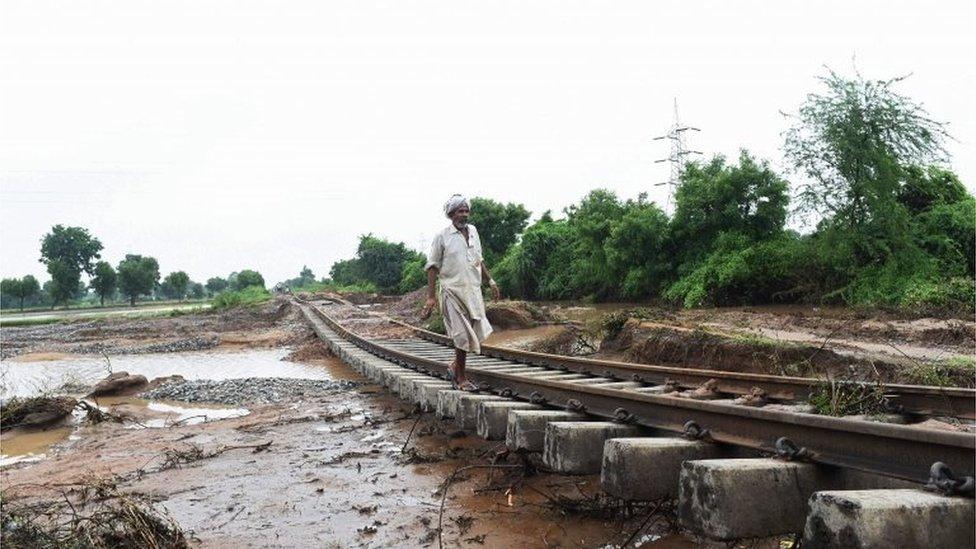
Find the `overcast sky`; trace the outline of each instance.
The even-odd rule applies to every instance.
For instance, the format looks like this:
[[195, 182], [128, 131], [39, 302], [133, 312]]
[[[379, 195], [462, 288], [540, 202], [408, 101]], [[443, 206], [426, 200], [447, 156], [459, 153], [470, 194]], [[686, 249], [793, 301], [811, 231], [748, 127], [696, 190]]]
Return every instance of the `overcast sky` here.
[[743, 146], [781, 168], [781, 133], [788, 125], [779, 112], [795, 110], [826, 65], [849, 75], [854, 65], [868, 78], [914, 73], [899, 89], [924, 104], [934, 118], [951, 122], [953, 165], [972, 191], [976, 179], [974, 94], [974, 2], [890, 1], [646, 2], [491, 2], [333, 1], [329, 0], [165, 1], [0, 0], [0, 275], [48, 277], [38, 259], [40, 237], [56, 223], [86, 227], [104, 243], [103, 257], [115, 265], [127, 252], [156, 256], [163, 274], [182, 269], [197, 281], [244, 268], [258, 269], [271, 283], [295, 276], [304, 263], [322, 277], [335, 260], [353, 255], [358, 235], [369, 232], [416, 246], [446, 224], [440, 205], [454, 192], [524, 203], [531, 211], [559, 210], [601, 185], [628, 199], [643, 191], [663, 203], [668, 168], [653, 161], [668, 154], [663, 142], [651, 140], [669, 127], [676, 96], [683, 121], [701, 128], [689, 141], [693, 149], [735, 156]]

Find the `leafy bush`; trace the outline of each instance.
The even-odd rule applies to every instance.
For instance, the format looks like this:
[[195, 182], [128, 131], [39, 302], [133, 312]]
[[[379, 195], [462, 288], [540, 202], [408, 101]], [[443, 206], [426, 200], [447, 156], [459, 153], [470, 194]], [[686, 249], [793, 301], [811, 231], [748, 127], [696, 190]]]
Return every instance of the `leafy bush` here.
[[236, 307], [249, 307], [258, 305], [271, 299], [271, 293], [260, 286], [251, 286], [240, 290], [223, 292], [215, 297], [212, 303], [212, 310], [218, 311]]
[[974, 306], [974, 297], [976, 297], [976, 285], [971, 278], [956, 277], [948, 280], [914, 280], [906, 286], [899, 304], [902, 309], [923, 314], [949, 315], [972, 315], [976, 310]]
[[427, 274], [423, 267], [426, 265], [426, 257], [419, 256], [405, 263], [404, 263], [400, 281], [397, 287], [398, 293], [404, 294], [423, 287], [427, 284]]
[[785, 295], [794, 288], [799, 278], [797, 271], [804, 252], [804, 242], [787, 232], [776, 239], [758, 243], [750, 243], [748, 237], [740, 234], [725, 234], [720, 236], [713, 252], [693, 271], [679, 279], [664, 292], [664, 298], [681, 303], [685, 308], [748, 303], [766, 303], [783, 300]]

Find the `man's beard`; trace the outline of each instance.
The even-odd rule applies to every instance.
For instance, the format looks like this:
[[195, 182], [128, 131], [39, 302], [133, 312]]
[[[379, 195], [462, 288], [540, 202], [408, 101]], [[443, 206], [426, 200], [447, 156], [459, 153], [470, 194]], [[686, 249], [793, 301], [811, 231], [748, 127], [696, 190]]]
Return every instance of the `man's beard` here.
[[454, 220], [454, 224], [458, 229], [467, 227], [468, 223], [467, 219], [461, 220]]

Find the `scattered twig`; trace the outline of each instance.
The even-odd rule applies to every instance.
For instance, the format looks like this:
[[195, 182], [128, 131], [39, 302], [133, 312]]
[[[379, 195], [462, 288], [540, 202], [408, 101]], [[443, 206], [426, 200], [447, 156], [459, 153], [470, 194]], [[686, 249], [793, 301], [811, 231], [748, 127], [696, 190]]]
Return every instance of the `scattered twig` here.
[[401, 455], [406, 449], [413, 433], [423, 416], [422, 415], [418, 415], [409, 432], [407, 436], [405, 441], [402, 446], [400, 451]]
[[224, 522], [217, 526], [216, 525], [216, 529], [219, 529], [228, 524], [234, 520], [244, 511], [246, 507], [242, 506], [234, 515]]
[[627, 539], [621, 546], [621, 549], [625, 549], [646, 526], [650, 521], [657, 513], [661, 506], [662, 502], [659, 501], [650, 511], [645, 519], [641, 524]]

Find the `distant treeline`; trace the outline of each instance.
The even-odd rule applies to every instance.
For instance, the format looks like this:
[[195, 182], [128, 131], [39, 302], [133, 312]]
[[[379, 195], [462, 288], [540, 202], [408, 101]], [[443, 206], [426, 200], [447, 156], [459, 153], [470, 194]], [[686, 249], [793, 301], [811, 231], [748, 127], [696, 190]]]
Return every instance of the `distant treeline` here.
[[[807, 97], [784, 134], [784, 155], [791, 172], [803, 182], [795, 186], [744, 150], [734, 164], [720, 156], [686, 166], [675, 194], [675, 210], [671, 217], [644, 195], [625, 201], [608, 189], [594, 190], [557, 219], [548, 211], [526, 229], [529, 212], [519, 205], [474, 198], [471, 219], [481, 233], [488, 265], [507, 296], [540, 300], [583, 299], [602, 301], [661, 299], [687, 307], [775, 303], [814, 303], [893, 308], [922, 313], [972, 313], [974, 298], [974, 259], [976, 255], [976, 201], [947, 165], [943, 142], [948, 134], [920, 106], [891, 89], [900, 80], [872, 81], [829, 74], [819, 79], [824, 89]], [[424, 285], [423, 256], [403, 246], [368, 235], [361, 238], [356, 257], [333, 265], [330, 282], [346, 285], [367, 285], [384, 292], [406, 292]], [[789, 214], [817, 223], [804, 235], [786, 227]]]
[[[175, 271], [162, 278], [156, 258], [130, 253], [115, 267], [105, 261], [99, 261], [103, 247], [100, 241], [85, 228], [56, 225], [42, 239], [40, 262], [44, 263], [51, 278], [42, 285], [32, 274], [19, 278], [7, 278], [0, 281], [0, 308], [51, 307], [59, 305], [86, 305], [111, 303], [123, 299], [131, 305], [142, 299], [165, 300], [201, 299], [214, 296], [228, 290], [240, 290], [253, 286], [264, 288], [265, 283], [261, 274], [253, 270], [244, 270], [232, 273], [226, 278], [216, 277], [208, 279], [206, 283], [195, 282], [183, 271]], [[87, 283], [81, 279], [84, 274], [88, 277]]]

